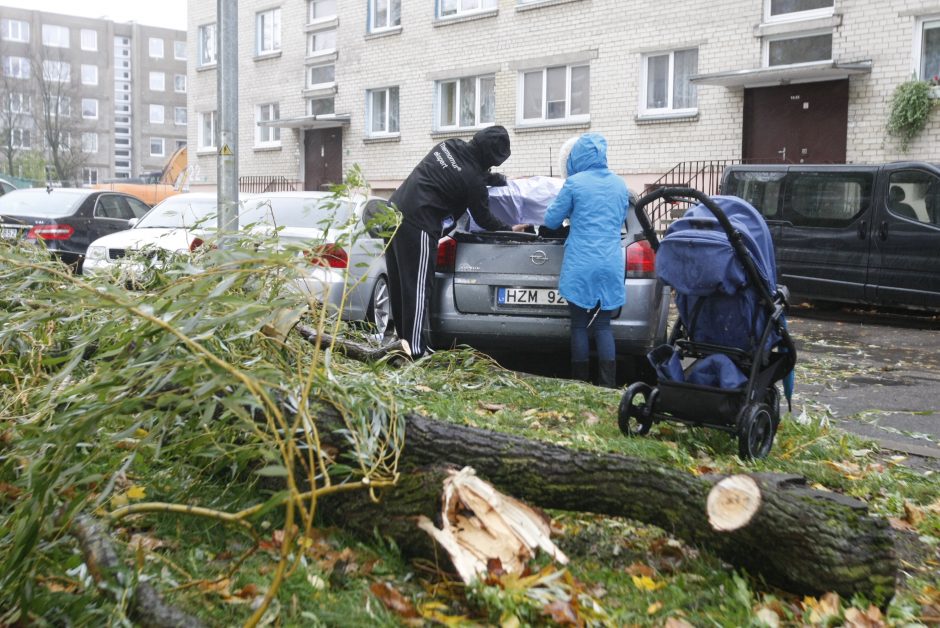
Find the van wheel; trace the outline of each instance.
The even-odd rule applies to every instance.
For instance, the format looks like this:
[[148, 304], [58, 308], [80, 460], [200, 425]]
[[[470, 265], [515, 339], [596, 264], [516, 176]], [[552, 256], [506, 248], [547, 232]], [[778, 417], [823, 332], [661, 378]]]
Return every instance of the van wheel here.
[[385, 276], [379, 276], [376, 281], [373, 287], [371, 300], [367, 312], [367, 319], [373, 326], [375, 336], [380, 340], [386, 338], [393, 330], [393, 324], [389, 287]]

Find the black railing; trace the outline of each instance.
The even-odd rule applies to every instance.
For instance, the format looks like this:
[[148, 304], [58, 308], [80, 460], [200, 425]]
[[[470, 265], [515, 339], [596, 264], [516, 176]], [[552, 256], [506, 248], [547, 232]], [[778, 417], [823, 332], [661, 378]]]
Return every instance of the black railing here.
[[239, 178], [239, 192], [249, 194], [273, 192], [296, 191], [302, 189], [302, 182], [288, 179], [282, 176], [243, 176]]
[[[689, 187], [700, 191], [710, 196], [718, 194], [722, 175], [725, 168], [730, 165], [744, 163], [742, 159], [728, 159], [724, 160], [709, 160], [680, 162], [654, 182], [645, 186], [644, 194], [663, 187]], [[649, 216], [654, 229], [661, 234], [669, 224], [685, 212], [687, 205], [677, 206], [660, 199], [651, 204], [648, 209]]]

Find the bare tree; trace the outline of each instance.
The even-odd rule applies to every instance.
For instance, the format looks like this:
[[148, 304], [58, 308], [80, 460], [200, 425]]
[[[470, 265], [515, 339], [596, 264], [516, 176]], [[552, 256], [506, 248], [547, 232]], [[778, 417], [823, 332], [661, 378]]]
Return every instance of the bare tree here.
[[31, 110], [33, 85], [29, 77], [29, 62], [21, 63], [8, 55], [0, 43], [0, 58], [4, 58], [3, 67], [0, 71], [0, 150], [6, 163], [6, 169], [11, 175], [15, 174], [16, 157], [23, 151], [28, 151], [31, 147], [31, 139], [30, 133], [32, 125]]
[[33, 118], [42, 137], [57, 179], [61, 181], [80, 181], [82, 167], [87, 159], [81, 148], [81, 103], [77, 83], [79, 77], [73, 74], [71, 65], [59, 52], [42, 45], [37, 48], [32, 60], [32, 74], [36, 98], [33, 108]]

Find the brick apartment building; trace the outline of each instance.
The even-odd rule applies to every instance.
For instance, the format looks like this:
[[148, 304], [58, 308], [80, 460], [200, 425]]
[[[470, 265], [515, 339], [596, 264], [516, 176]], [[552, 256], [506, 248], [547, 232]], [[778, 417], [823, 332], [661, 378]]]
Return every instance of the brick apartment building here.
[[16, 149], [44, 151], [43, 133], [34, 120], [44, 105], [36, 84], [36, 72], [42, 72], [58, 85], [60, 115], [70, 116], [68, 139], [73, 150], [82, 152], [81, 178], [85, 184], [112, 178], [126, 178], [162, 169], [170, 155], [187, 141], [187, 48], [185, 31], [0, 6], [0, 50], [2, 54], [4, 94], [0, 95], [0, 106], [13, 109], [19, 116], [14, 128]]
[[[904, 154], [885, 130], [893, 89], [913, 75], [930, 77], [940, 72], [940, 0], [693, 0], [663, 4], [613, 0], [252, 0], [239, 3], [239, 175], [297, 179], [308, 190], [339, 178], [344, 170], [357, 163], [377, 192], [392, 190], [436, 141], [455, 136], [469, 138], [479, 127], [496, 122], [511, 130], [513, 154], [500, 170], [510, 176], [557, 173], [555, 150], [571, 135], [591, 130], [608, 137], [610, 166], [638, 190], [683, 161], [748, 159], [799, 162], [873, 162], [912, 158], [940, 161], [940, 113], [935, 112], [928, 127]], [[189, 2], [188, 35], [197, 56], [190, 68], [190, 145], [197, 147], [193, 185], [214, 185], [216, 173], [215, 3]]]

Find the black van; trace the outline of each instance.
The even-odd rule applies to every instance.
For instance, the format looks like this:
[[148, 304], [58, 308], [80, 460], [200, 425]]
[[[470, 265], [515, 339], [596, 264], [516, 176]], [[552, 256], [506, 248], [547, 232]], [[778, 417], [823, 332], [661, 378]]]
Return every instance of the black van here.
[[743, 197], [765, 216], [775, 245], [779, 282], [786, 285], [793, 295], [810, 299], [863, 303], [877, 305], [940, 309], [940, 164], [920, 162], [898, 162], [881, 165], [733, 165], [724, 170], [721, 193]]

